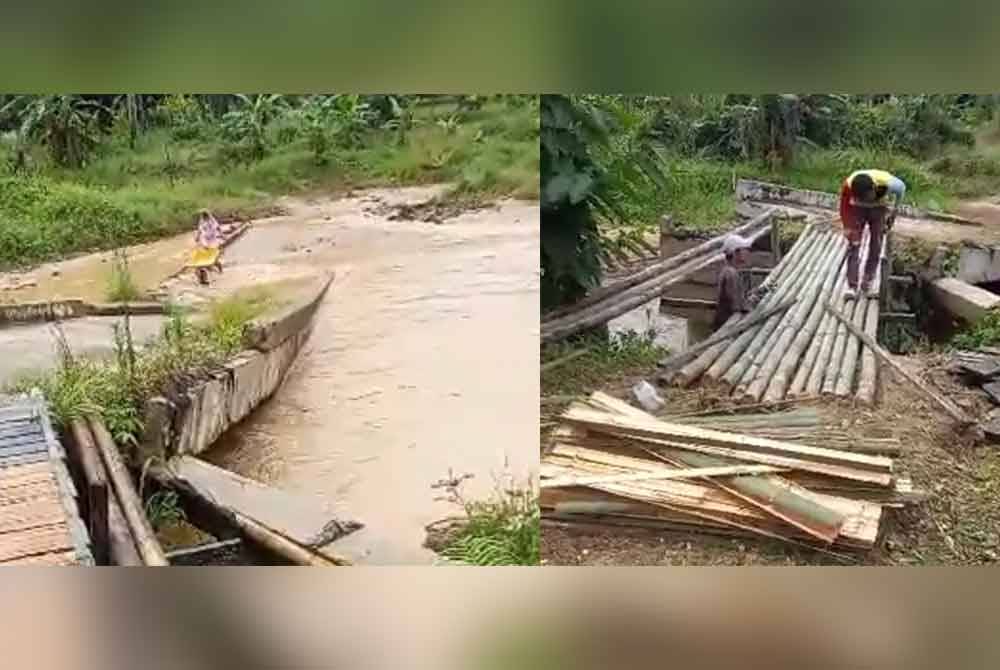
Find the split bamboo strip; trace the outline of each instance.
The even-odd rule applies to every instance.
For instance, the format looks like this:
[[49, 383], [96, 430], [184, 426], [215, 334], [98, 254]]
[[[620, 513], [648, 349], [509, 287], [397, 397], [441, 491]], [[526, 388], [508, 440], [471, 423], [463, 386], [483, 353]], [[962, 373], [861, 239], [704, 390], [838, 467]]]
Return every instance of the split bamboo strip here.
[[579, 311], [653, 278], [679, 268], [690, 261], [717, 252], [721, 247], [726, 236], [730, 234], [745, 236], [762, 227], [768, 227], [774, 212], [769, 210], [727, 233], [712, 238], [679, 254], [650, 265], [618, 281], [596, 289], [582, 299], [571, 305], [551, 312], [543, 317], [543, 324]]
[[[786, 471], [785, 469], [762, 465], [729, 465], [721, 466], [679, 469], [675, 468], [665, 468], [659, 473], [630, 473], [613, 475], [581, 476], [561, 476], [541, 479], [540, 488], [562, 488], [576, 486], [590, 486], [594, 484], [615, 483], [638, 481], [680, 479], [696, 479], [706, 477], [716, 477], [742, 475], [772, 474]], [[542, 471], [543, 477], [546, 470], [543, 462]]]
[[[845, 516], [818, 503], [810, 492], [802, 487], [776, 476], [734, 476], [716, 480], [703, 479], [707, 483], [801, 530], [814, 538], [830, 543], [834, 541], [845, 521]], [[727, 465], [723, 460], [696, 453], [680, 452], [671, 456], [648, 450], [653, 455], [678, 467], [711, 468]], [[614, 413], [608, 415], [652, 424], [660, 422], [647, 413], [639, 411], [622, 401], [603, 395], [596, 398], [594, 402], [604, 404]]]
[[613, 415], [606, 411], [595, 410], [580, 404], [575, 404], [565, 411], [563, 418], [569, 422], [589, 429], [614, 435], [644, 435], [659, 439], [719, 446], [808, 459], [821, 463], [831, 463], [875, 472], [892, 473], [891, 459], [781, 442], [692, 426], [661, 421], [650, 415], [640, 416], [627, 416]]
[[[694, 273], [719, 262], [724, 258], [722, 252], [697, 258], [671, 272], [655, 277], [601, 301], [594, 305], [542, 324], [541, 334], [543, 343], [556, 341], [597, 326], [628, 312], [658, 297], [666, 287], [682, 281]], [[752, 241], [768, 233], [766, 225], [748, 238]]]
[[881, 347], [875, 340], [857, 328], [842, 314], [833, 305], [828, 305], [827, 309], [837, 317], [853, 335], [857, 337], [867, 346], [885, 363], [939, 406], [954, 419], [963, 426], [968, 426], [975, 423], [956, 405], [949, 400], [939, 395], [928, 387], [915, 376], [897, 363], [886, 350]]
[[[810, 234], [802, 236], [799, 243], [804, 247], [802, 255], [777, 285], [777, 289], [767, 297], [766, 302], [770, 305], [784, 299], [792, 293], [792, 289], [797, 280], [805, 270], [809, 261], [818, 253], [822, 236], [813, 228], [809, 228]], [[759, 331], [760, 326], [743, 334], [725, 348], [703, 374], [710, 379], [717, 379], [723, 376], [737, 360]]]
[[[810, 395], [817, 395], [832, 345], [832, 333], [835, 333], [837, 322], [824, 308], [819, 328], [808, 349], [804, 360], [787, 394], [793, 397], [800, 397]], [[842, 303], [843, 292], [846, 285], [846, 273], [841, 270], [831, 297], [832, 301], [836, 304]]]
[[[749, 383], [761, 366], [768, 349], [767, 344], [772, 341], [772, 335], [787, 314], [780, 317], [776, 317], [761, 327], [740, 357], [730, 368], [722, 378], [733, 388]], [[803, 283], [808, 286], [825, 261], [829, 260], [829, 252], [833, 245], [834, 239], [829, 233], [821, 237], [817, 251], [804, 266], [798, 281], [788, 287], [791, 295], [801, 295]]]
[[[846, 254], [847, 240], [839, 239], [836, 247], [835, 254], [822, 279], [816, 293], [816, 299], [810, 307], [796, 315], [796, 320], [787, 328], [782, 340], [774, 345], [776, 352], [780, 352], [776, 358], [780, 358], [763, 394], [764, 401], [773, 401], [784, 398], [793, 374], [798, 369], [804, 353], [810, 343], [815, 340], [815, 334], [822, 318], [826, 315], [824, 307], [827, 303], [834, 288]], [[753, 395], [759, 400], [762, 395], [758, 392]]]
[[[693, 361], [684, 366], [674, 377], [674, 384], [678, 386], [687, 386], [691, 384], [705, 372], [728, 346], [729, 342], [722, 342], [711, 347], [701, 354]], [[771, 287], [780, 284], [782, 277], [786, 277], [793, 266], [804, 253], [807, 247], [805, 243], [815, 232], [815, 228], [809, 227], [804, 231], [790, 251], [771, 272], [762, 284]], [[726, 322], [725, 327], [738, 323], [742, 318], [738, 315], [734, 315]], [[765, 297], [758, 309], [775, 303]]]
[[[842, 323], [838, 325], [829, 361], [824, 373], [824, 378], [820, 390], [823, 395], [829, 395], [834, 392], [849, 334]], [[866, 263], [869, 236], [869, 232], [866, 227], [860, 245], [858, 267], [859, 265], [859, 273]], [[844, 310], [848, 312], [849, 318], [853, 320], [854, 309], [861, 300], [857, 299], [850, 301], [843, 299]], [[845, 274], [847, 270], [845, 266]]]
[[[832, 236], [831, 244], [826, 251], [829, 255], [818, 268], [813, 277], [809, 278], [799, 293], [799, 300], [794, 311], [784, 314], [775, 331], [762, 348], [763, 357], [759, 368], [755, 370], [742, 391], [744, 396], [758, 403], [767, 389], [776, 371], [782, 366], [786, 356], [796, 355], [790, 366], [792, 370], [797, 365], [805, 344], [802, 339], [797, 352], [793, 345], [805, 328], [806, 321], [810, 317], [819, 297], [827, 294], [826, 288], [832, 287], [836, 279], [836, 273], [842, 263], [843, 257], [843, 241], [838, 237]], [[787, 385], [790, 370], [785, 371], [780, 395], [769, 399], [775, 400], [784, 397], [784, 389]]]

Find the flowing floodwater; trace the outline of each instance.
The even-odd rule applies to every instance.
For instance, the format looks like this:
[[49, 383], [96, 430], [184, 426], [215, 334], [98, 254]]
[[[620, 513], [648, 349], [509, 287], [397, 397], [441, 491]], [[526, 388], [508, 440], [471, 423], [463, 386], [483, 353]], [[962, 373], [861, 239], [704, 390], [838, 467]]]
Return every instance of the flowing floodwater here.
[[314, 331], [276, 396], [227, 434], [208, 457], [217, 464], [275, 486], [320, 497], [335, 512], [362, 521], [366, 527], [344, 541], [371, 563], [423, 563], [434, 557], [423, 545], [426, 524], [457, 512], [431, 485], [449, 475], [474, 474], [464, 487], [470, 497], [488, 496], [504, 472], [524, 482], [535, 473], [538, 455], [538, 395], [539, 211], [536, 204], [513, 202], [459, 216], [440, 224], [388, 219], [394, 205], [426, 200], [434, 190], [401, 188], [337, 200], [287, 203], [290, 214], [258, 225], [226, 253], [225, 285], [300, 276], [304, 270], [336, 272], [336, 278], [315, 318]]

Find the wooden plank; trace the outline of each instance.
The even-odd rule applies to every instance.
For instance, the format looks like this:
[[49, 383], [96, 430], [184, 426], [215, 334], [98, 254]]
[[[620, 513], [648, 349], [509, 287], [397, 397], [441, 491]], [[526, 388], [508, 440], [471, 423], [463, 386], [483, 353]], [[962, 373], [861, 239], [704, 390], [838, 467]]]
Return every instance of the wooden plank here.
[[55, 552], [75, 551], [75, 545], [66, 523], [61, 523], [28, 530], [20, 533], [0, 534], [0, 562]]
[[[660, 479], [695, 479], [705, 477], [715, 477], [740, 475], [774, 473], [786, 471], [772, 466], [736, 465], [730, 466], [679, 469], [675, 468], [668, 469], [664, 468], [662, 472], [654, 473], [629, 473], [614, 475], [600, 475], [589, 477], [579, 476], [543, 478], [540, 482], [540, 487], [545, 488], [579, 486], [589, 486], [593, 484], [614, 483]], [[543, 462], [543, 476], [545, 471]]]
[[0, 565], [38, 566], [59, 567], [73, 566], [79, 564], [75, 551], [68, 551], [64, 552], [47, 553], [38, 555], [25, 557], [4, 561], [0, 561]]
[[44, 526], [54, 525], [65, 521], [65, 514], [57, 497], [47, 500], [31, 500], [0, 507], [0, 534], [17, 532]]
[[651, 417], [641, 420], [637, 417], [614, 416], [576, 403], [567, 409], [563, 416], [567, 421], [603, 432], [615, 434], [636, 434], [678, 442], [689, 441], [704, 445], [719, 446], [814, 461], [820, 463], [833, 464], [876, 472], [892, 473], [892, 460], [887, 458], [801, 445], [708, 429], [682, 424], [664, 422]]
[[75, 452], [76, 460], [80, 465], [83, 476], [85, 493], [81, 499], [94, 558], [98, 565], [108, 565], [109, 558], [109, 485], [102, 461], [93, 437], [86, 422], [78, 418], [71, 423], [70, 432], [72, 436], [71, 447]]

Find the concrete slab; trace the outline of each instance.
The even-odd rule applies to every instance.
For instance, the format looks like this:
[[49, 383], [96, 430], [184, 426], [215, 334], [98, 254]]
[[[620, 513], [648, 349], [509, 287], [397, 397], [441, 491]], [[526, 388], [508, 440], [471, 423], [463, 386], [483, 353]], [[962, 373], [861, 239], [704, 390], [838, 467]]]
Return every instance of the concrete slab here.
[[954, 316], [969, 322], [975, 322], [991, 309], [1000, 306], [1000, 297], [986, 290], [954, 278], [944, 278], [932, 282], [932, 298], [936, 304], [944, 309]]

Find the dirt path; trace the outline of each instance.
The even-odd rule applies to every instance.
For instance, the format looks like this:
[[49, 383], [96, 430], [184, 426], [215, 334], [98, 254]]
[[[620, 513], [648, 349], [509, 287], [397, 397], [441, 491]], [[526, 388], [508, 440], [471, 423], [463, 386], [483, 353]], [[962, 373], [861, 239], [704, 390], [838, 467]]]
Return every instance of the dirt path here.
[[537, 411], [538, 264], [538, 205], [513, 202], [450, 219], [441, 225], [388, 218], [395, 206], [425, 201], [435, 189], [376, 191], [347, 199], [283, 203], [290, 215], [262, 221], [225, 253], [226, 271], [207, 293], [183, 278], [166, 287], [175, 300], [196, 301], [217, 293], [263, 282], [301, 279], [319, 271], [333, 270], [337, 277], [316, 317], [314, 333], [276, 397], [228, 435], [208, 458], [224, 467], [281, 487], [322, 496], [332, 507], [368, 525], [351, 540], [374, 563], [420, 563], [434, 557], [422, 546], [425, 524], [457, 511], [436, 498], [431, 486], [453, 469], [456, 474], [472, 472], [468, 493], [486, 496], [507, 463], [514, 475], [525, 478], [537, 468]]

